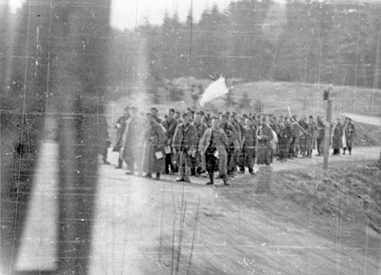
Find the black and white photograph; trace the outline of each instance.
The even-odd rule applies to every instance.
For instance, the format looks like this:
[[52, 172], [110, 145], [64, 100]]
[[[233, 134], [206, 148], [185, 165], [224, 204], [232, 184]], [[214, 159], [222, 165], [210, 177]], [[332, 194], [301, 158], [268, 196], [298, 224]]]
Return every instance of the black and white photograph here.
[[381, 1], [375, 0], [0, 0], [0, 275], [278, 275], [381, 275]]

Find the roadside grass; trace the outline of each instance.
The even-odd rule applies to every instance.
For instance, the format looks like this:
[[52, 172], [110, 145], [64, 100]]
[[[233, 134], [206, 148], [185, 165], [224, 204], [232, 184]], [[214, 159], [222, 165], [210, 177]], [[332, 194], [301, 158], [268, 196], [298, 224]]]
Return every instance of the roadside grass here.
[[346, 163], [332, 163], [330, 168], [326, 171], [320, 169], [290, 170], [273, 172], [270, 192], [262, 195], [256, 195], [257, 180], [242, 180], [233, 185], [231, 190], [221, 190], [220, 194], [230, 201], [251, 209], [259, 209], [273, 214], [281, 219], [297, 223], [309, 224], [318, 233], [334, 239], [341, 237], [349, 244], [362, 247], [369, 236], [377, 240], [377, 245], [380, 240], [381, 222], [381, 170], [369, 168], [363, 163], [348, 162]]

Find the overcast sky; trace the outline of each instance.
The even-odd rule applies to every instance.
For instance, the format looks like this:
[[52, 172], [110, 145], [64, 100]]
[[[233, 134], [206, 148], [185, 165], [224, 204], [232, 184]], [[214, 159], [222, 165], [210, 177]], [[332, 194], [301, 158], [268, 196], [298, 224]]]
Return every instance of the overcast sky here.
[[[191, 0], [112, 0], [111, 25], [116, 28], [122, 30], [126, 28], [131, 30], [137, 25], [144, 23], [146, 17], [151, 24], [161, 24], [165, 13], [166, 12], [171, 15], [177, 12], [181, 21], [185, 21], [186, 18], [191, 6]], [[237, 0], [193, 0], [193, 12], [194, 20], [198, 21], [202, 12], [207, 8], [211, 8], [215, 4], [219, 7], [220, 11], [225, 10], [231, 2], [237, 2]]]

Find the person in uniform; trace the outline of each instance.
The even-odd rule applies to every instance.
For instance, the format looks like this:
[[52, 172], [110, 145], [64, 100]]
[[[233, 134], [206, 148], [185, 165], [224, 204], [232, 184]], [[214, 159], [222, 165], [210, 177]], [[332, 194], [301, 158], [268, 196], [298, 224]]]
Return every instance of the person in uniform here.
[[340, 150], [343, 146], [342, 141], [343, 131], [343, 127], [341, 123], [339, 118], [338, 118], [334, 127], [332, 131], [332, 141], [333, 155], [337, 156], [340, 155]]
[[[270, 116], [269, 119], [269, 125], [274, 132], [275, 132], [277, 140], [279, 141], [279, 139], [281, 131], [281, 125], [279, 125], [275, 116]], [[277, 142], [273, 151], [272, 150], [271, 162], [273, 161], [274, 157], [279, 158], [280, 151], [279, 150], [279, 142]]]
[[297, 158], [299, 142], [299, 127], [297, 123], [297, 116], [295, 115], [291, 117], [290, 116], [290, 121], [292, 128], [292, 139], [290, 145], [290, 150], [289, 152], [291, 157], [293, 158]]
[[[349, 117], [345, 129], [344, 127], [344, 131], [346, 136], [346, 148], [348, 149], [349, 153], [349, 155], [351, 155], [353, 143], [353, 141], [355, 134], [355, 127], [352, 123], [351, 117], [350, 119]], [[345, 154], [346, 149], [344, 147], [343, 152], [344, 156]]]
[[123, 160], [125, 160], [128, 166], [128, 172], [125, 173], [128, 175], [134, 175], [136, 170], [141, 177], [142, 174], [142, 164], [144, 148], [144, 144], [142, 141], [141, 134], [147, 131], [147, 123], [143, 117], [139, 113], [139, 109], [136, 107], [132, 107], [132, 115], [129, 121], [124, 135], [124, 139]]
[[316, 124], [313, 119], [313, 116], [310, 116], [307, 128], [307, 133], [308, 131], [307, 138], [307, 157], [312, 157], [312, 152], [314, 148], [315, 150], [316, 128]]
[[289, 123], [287, 115], [283, 118], [284, 120], [283, 127], [281, 131], [279, 142], [280, 155], [280, 159], [281, 161], [285, 161], [289, 156], [289, 149], [292, 138], [293, 132], [292, 127], [293, 126]]
[[221, 117], [220, 122], [220, 128], [224, 130], [225, 133], [228, 137], [229, 142], [227, 148], [226, 147], [227, 153], [227, 165], [228, 165], [227, 169], [227, 174], [232, 177], [234, 176], [234, 164], [235, 162], [233, 157], [235, 156], [235, 150], [237, 150], [239, 146], [238, 143], [238, 134], [235, 128], [229, 123], [227, 119], [229, 114], [223, 114], [219, 117]]
[[115, 125], [115, 127], [117, 130], [116, 141], [115, 145], [113, 149], [114, 152], [119, 152], [118, 165], [115, 169], [121, 169], [123, 166], [123, 142], [124, 144], [123, 136], [125, 132], [127, 125], [128, 121], [131, 117], [130, 113], [130, 109], [131, 108], [127, 107], [124, 110], [124, 114], [117, 121]]
[[299, 143], [300, 151], [303, 158], [306, 156], [307, 152], [307, 137], [308, 133], [307, 128], [308, 130], [308, 125], [306, 121], [306, 117], [304, 115], [303, 118], [300, 120], [299, 121], [300, 128]]
[[200, 153], [201, 151], [203, 169], [207, 171], [209, 176], [210, 181], [206, 185], [214, 185], [214, 171], [217, 164], [217, 158], [218, 160], [218, 165], [219, 177], [223, 179], [224, 185], [229, 185], [227, 179], [227, 153], [226, 148], [228, 145], [228, 138], [224, 130], [219, 126], [220, 120], [215, 116], [212, 120], [212, 127], [207, 129], [204, 134], [200, 141], [199, 148]]
[[[252, 119], [250, 118], [246, 118], [245, 124], [246, 124], [245, 130], [245, 134], [243, 140], [243, 146], [244, 164], [248, 169], [250, 174], [254, 175], [254, 171], [253, 169], [255, 157], [256, 135], [256, 128]], [[245, 171], [240, 170], [243, 172]]]
[[146, 116], [148, 123], [149, 129], [145, 132], [143, 136], [146, 143], [144, 163], [143, 167], [143, 171], [146, 172], [146, 178], [152, 178], [152, 174], [156, 172], [156, 179], [158, 180], [160, 179], [160, 175], [164, 169], [164, 148], [166, 140], [166, 136], [164, 127], [158, 123], [151, 113], [147, 113]]
[[191, 175], [195, 176], [199, 176], [200, 175], [202, 171], [201, 156], [200, 152], [198, 149], [198, 145], [205, 132], [208, 127], [203, 123], [202, 122], [202, 114], [199, 112], [195, 112], [194, 118], [194, 122], [193, 124], [196, 130], [195, 144], [197, 145], [196, 148], [196, 154], [194, 158], [192, 156], [192, 160]]
[[167, 137], [167, 141], [166, 146], [168, 147], [169, 145], [170, 152], [166, 152], [165, 159], [165, 174], [169, 174], [169, 168], [172, 174], [176, 171], [175, 170], [173, 163], [173, 159], [175, 156], [173, 153], [172, 145], [173, 139], [178, 123], [176, 119], [174, 118], [175, 112], [176, 111], [172, 108], [168, 110], [168, 114], [167, 118], [163, 123], [163, 125], [166, 130]]
[[190, 123], [190, 118], [187, 112], [182, 115], [183, 121], [177, 128], [175, 132], [172, 145], [174, 153], [179, 152], [180, 156], [179, 167], [179, 177], [175, 180], [178, 182], [190, 182], [190, 176], [191, 172], [190, 170], [192, 163], [192, 157], [196, 157], [196, 137], [197, 133], [194, 125]]
[[256, 136], [257, 143], [257, 147], [256, 145], [257, 150], [256, 154], [257, 158], [257, 164], [260, 165], [267, 165], [269, 166], [271, 162], [271, 150], [272, 150], [271, 146], [269, 142], [274, 139], [273, 132], [272, 128], [267, 124], [267, 120], [264, 116], [262, 119], [261, 117], [261, 123], [257, 130]]
[[318, 153], [317, 156], [321, 156], [324, 155], [324, 144], [325, 130], [325, 126], [320, 116], [318, 116], [317, 119], [317, 149]]

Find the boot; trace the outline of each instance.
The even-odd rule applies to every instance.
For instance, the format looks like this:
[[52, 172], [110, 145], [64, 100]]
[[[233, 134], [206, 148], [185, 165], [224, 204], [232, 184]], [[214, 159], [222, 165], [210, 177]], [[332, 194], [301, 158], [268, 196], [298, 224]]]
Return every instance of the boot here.
[[210, 181], [205, 184], [207, 185], [214, 185], [214, 177], [213, 173], [210, 173], [209, 176]]
[[122, 169], [123, 164], [123, 160], [122, 159], [118, 159], [118, 167], [117, 165], [116, 169]]
[[190, 172], [191, 170], [190, 174], [191, 176], [195, 176], [196, 174], [196, 169], [194, 168], [190, 168]]
[[160, 180], [160, 173], [156, 173], [156, 178], [154, 179], [159, 180]]
[[224, 175], [220, 177], [224, 180], [223, 181], [225, 186], [230, 186], [229, 182], [228, 184], [228, 179], [226, 175]]

